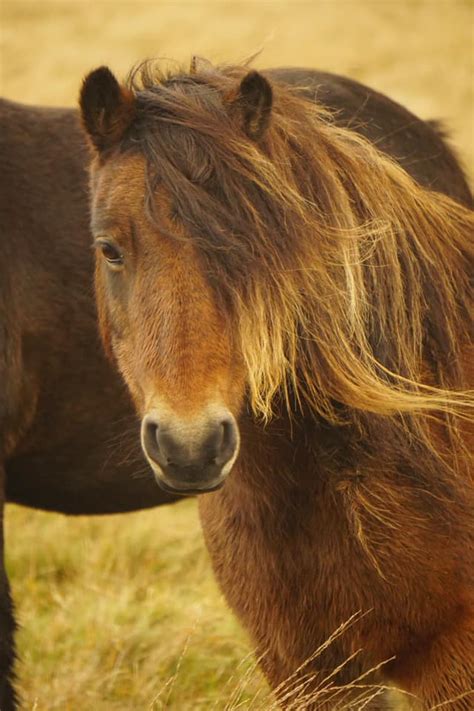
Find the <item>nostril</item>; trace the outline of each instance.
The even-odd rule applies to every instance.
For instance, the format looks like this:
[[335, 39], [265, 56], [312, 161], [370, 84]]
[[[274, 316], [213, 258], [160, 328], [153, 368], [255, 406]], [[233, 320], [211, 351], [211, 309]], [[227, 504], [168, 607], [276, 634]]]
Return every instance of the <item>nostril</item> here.
[[233, 422], [229, 418], [222, 421], [221, 425], [223, 432], [224, 437], [228, 436], [232, 428]]
[[226, 463], [234, 454], [237, 444], [237, 429], [234, 419], [229, 417], [223, 420], [220, 425], [221, 429], [220, 441], [218, 449], [218, 457], [215, 459], [220, 463]]
[[158, 424], [154, 423], [155, 422], [151, 422], [147, 424], [147, 435], [149, 440], [156, 446], [158, 446], [158, 438], [159, 428]]
[[150, 417], [146, 417], [143, 423], [142, 434], [142, 443], [146, 454], [153, 460], [158, 461], [160, 452], [159, 441], [159, 425], [157, 421]]
[[233, 440], [235, 435], [235, 425], [232, 419], [227, 419], [222, 422], [223, 438], [223, 445], [227, 444]]

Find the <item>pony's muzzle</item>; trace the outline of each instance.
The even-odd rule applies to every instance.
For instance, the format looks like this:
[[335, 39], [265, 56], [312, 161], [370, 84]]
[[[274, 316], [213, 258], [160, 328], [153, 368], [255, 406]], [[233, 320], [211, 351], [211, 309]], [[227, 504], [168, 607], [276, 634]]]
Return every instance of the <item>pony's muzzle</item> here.
[[239, 431], [234, 417], [227, 410], [219, 411], [217, 417], [203, 421], [183, 421], [161, 417], [157, 411], [150, 412], [143, 418], [141, 436], [143, 450], [153, 470], [158, 484], [168, 492], [185, 494], [209, 492], [220, 487], [233, 466], [238, 453], [239, 443]]

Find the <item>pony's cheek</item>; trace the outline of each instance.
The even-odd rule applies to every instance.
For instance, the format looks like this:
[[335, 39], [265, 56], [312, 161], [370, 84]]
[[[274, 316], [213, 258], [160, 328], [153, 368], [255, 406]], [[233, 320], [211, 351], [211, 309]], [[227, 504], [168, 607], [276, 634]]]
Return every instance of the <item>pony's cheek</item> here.
[[120, 302], [114, 299], [108, 299], [105, 305], [106, 319], [110, 336], [110, 341], [114, 355], [117, 357], [118, 352], [120, 351], [119, 346], [124, 342], [134, 341], [134, 336], [130, 324], [130, 319], [126, 309]]
[[138, 413], [143, 414], [146, 408], [146, 401], [145, 390], [140, 372], [137, 372], [135, 359], [133, 357], [133, 347], [130, 349], [130, 340], [113, 336], [111, 345], [115, 362], [121, 375], [127, 386]]
[[103, 343], [107, 354], [121, 374], [128, 388], [137, 407], [143, 403], [143, 393], [140, 383], [141, 379], [137, 370], [136, 354], [139, 337], [132, 325], [133, 321], [128, 311], [127, 306], [108, 292], [104, 298], [98, 300], [99, 325]]

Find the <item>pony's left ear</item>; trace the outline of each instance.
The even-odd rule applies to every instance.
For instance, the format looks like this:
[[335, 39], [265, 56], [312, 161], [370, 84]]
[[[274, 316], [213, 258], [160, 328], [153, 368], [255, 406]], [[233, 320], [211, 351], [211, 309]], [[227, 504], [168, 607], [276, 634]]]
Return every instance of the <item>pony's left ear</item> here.
[[232, 101], [233, 111], [238, 110], [240, 113], [244, 131], [250, 139], [257, 141], [263, 137], [270, 121], [273, 99], [273, 95], [271, 85], [265, 77], [256, 71], [250, 71], [242, 80], [238, 89], [237, 94]]
[[111, 148], [119, 142], [134, 119], [135, 113], [135, 96], [129, 89], [119, 83], [108, 67], [103, 66], [88, 74], [85, 78], [82, 85], [79, 100], [83, 124], [93, 145], [99, 153], [103, 152]]

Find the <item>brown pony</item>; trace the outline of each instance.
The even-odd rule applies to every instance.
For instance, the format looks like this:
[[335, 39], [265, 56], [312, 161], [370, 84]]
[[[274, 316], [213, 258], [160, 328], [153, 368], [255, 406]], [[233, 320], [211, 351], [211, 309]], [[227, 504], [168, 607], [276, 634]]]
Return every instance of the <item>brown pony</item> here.
[[[369, 91], [351, 125], [343, 127], [317, 98], [321, 75], [300, 71], [303, 90], [287, 87], [285, 71], [259, 73], [240, 67], [217, 68], [194, 62], [190, 73], [164, 74], [146, 64], [122, 87], [106, 67], [88, 75], [81, 92], [82, 119], [96, 154], [92, 166], [92, 225], [97, 245], [96, 288], [103, 339], [126, 381], [142, 418], [142, 446], [160, 484], [167, 492], [198, 492], [204, 534], [222, 591], [255, 642], [265, 674], [285, 707], [297, 699], [311, 708], [335, 708], [342, 685], [354, 686], [354, 706], [365, 683], [392, 683], [417, 697], [423, 709], [452, 700], [451, 709], [471, 709], [474, 676], [473, 489], [467, 438], [473, 400], [469, 398], [470, 289], [473, 217], [469, 192], [457, 192], [460, 168], [449, 174], [433, 165], [433, 128]], [[416, 154], [386, 140], [401, 131], [418, 133]], [[325, 644], [335, 630], [350, 619], [351, 624]], [[391, 118], [380, 128], [383, 111]]]

